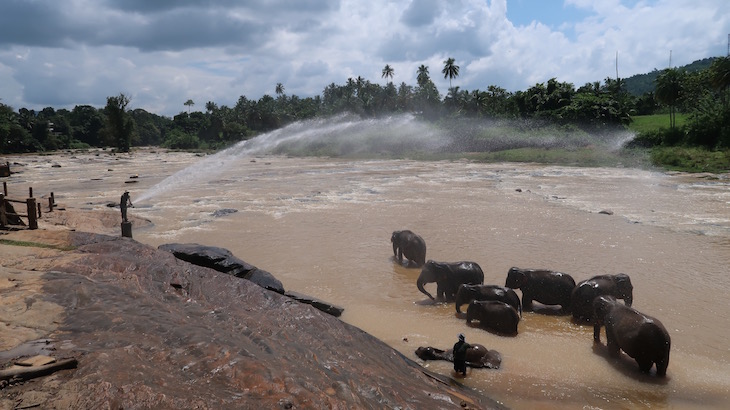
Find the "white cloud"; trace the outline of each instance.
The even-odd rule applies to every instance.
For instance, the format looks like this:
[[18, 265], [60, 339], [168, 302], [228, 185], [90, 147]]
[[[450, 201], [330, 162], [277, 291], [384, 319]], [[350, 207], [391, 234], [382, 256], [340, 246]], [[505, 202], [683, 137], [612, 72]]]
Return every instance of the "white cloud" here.
[[614, 76], [617, 51], [620, 76], [625, 77], [667, 67], [671, 49], [673, 65], [683, 65], [702, 58], [725, 54], [730, 24], [730, 4], [725, 0], [657, 0], [607, 1], [565, 0], [565, 6], [578, 7], [589, 14], [583, 21], [566, 22], [556, 28], [537, 23], [515, 27], [507, 18], [507, 1], [461, 0], [446, 3], [432, 0], [391, 1], [375, 0], [244, 2], [234, 0], [132, 1], [101, 2], [81, 0], [60, 4], [53, 0], [8, 3], [0, 19], [0, 99], [15, 108], [72, 108], [76, 104], [104, 105], [107, 97], [123, 92], [133, 97], [130, 106], [170, 116], [185, 110], [182, 103], [192, 98], [200, 108], [208, 101], [231, 106], [243, 95], [253, 100], [274, 92], [276, 83], [283, 83], [286, 93], [305, 97], [320, 94], [329, 83], [343, 84], [348, 78], [360, 76], [384, 85], [381, 72], [386, 63], [395, 68], [394, 82], [414, 84], [418, 65], [426, 64], [435, 83], [445, 94], [449, 83], [441, 73], [444, 59], [453, 57], [462, 70], [453, 84], [470, 91], [497, 85], [514, 92], [554, 77], [578, 85]]

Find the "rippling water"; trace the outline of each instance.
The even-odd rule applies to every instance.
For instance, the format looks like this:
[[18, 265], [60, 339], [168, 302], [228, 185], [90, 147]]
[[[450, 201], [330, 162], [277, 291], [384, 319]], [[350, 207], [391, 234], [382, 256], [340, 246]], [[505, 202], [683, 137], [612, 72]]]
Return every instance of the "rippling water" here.
[[[134, 239], [154, 246], [171, 242], [194, 242], [228, 248], [237, 256], [276, 275], [288, 289], [306, 293], [345, 307], [342, 319], [378, 337], [414, 360], [417, 346], [450, 347], [459, 333], [503, 354], [502, 370], [472, 370], [464, 382], [513, 408], [723, 408], [730, 404], [730, 319], [727, 296], [730, 285], [730, 180], [725, 176], [707, 177], [614, 168], [580, 168], [515, 164], [476, 164], [467, 162], [391, 160], [357, 161], [284, 157], [239, 151], [235, 155], [203, 158], [181, 153], [139, 152], [130, 156], [87, 153], [54, 157], [12, 157], [23, 171], [11, 178], [13, 186], [31, 184], [38, 193], [54, 190], [58, 202], [68, 207], [105, 208], [108, 202], [118, 203], [122, 190], [129, 189], [136, 206], [128, 212], [152, 220], [154, 227], [135, 229]], [[396, 229], [410, 229], [422, 235], [428, 244], [427, 258], [442, 261], [474, 260], [485, 271], [485, 283], [503, 284], [509, 267], [544, 268], [570, 273], [577, 281], [599, 274], [628, 273], [634, 285], [634, 307], [661, 320], [672, 336], [672, 354], [666, 380], [640, 374], [633, 359], [608, 360], [604, 348], [592, 345], [592, 328], [572, 323], [568, 317], [525, 312], [517, 337], [500, 337], [471, 326], [455, 316], [454, 305], [431, 304], [414, 286], [419, 270], [402, 267], [393, 261], [389, 234]], [[450, 374], [450, 363], [428, 362], [423, 365], [442, 374]]]

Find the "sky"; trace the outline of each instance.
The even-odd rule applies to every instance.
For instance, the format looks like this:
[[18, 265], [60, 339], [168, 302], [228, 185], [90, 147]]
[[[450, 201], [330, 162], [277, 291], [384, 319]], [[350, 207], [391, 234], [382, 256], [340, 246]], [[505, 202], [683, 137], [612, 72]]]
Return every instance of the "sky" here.
[[617, 76], [623, 78], [687, 64], [700, 59], [727, 55], [730, 30], [730, 0], [241, 0], [0, 0], [0, 102], [15, 108], [42, 109], [46, 107], [73, 109], [75, 105], [105, 106], [107, 97], [124, 94], [132, 99], [128, 107], [171, 117], [188, 109], [184, 102], [193, 100], [193, 110], [205, 111], [206, 102], [233, 107], [241, 95], [256, 101], [266, 94], [274, 96], [277, 83], [284, 85], [284, 93], [302, 98], [320, 95], [328, 84], [344, 85], [348, 78], [360, 77], [385, 86], [382, 71], [386, 63], [394, 69], [393, 82], [416, 86], [417, 67], [424, 64], [442, 95], [448, 92], [449, 82], [442, 73], [445, 59], [454, 58], [461, 71], [451, 84], [470, 91], [496, 85], [514, 93], [553, 78], [576, 86]]

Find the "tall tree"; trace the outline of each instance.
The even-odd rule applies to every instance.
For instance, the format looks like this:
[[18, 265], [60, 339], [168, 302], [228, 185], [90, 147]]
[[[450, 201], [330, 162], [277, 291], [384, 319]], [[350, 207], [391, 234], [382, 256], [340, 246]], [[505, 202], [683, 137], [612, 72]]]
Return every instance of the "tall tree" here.
[[459, 66], [455, 64], [455, 58], [449, 58], [444, 61], [444, 67], [442, 71], [444, 78], [449, 78], [450, 84], [450, 88], [452, 87], [451, 83], [453, 78], [458, 77], [459, 73]]
[[394, 73], [394, 69], [388, 64], [386, 64], [382, 71], [382, 75], [381, 78], [384, 78], [392, 80]]
[[670, 110], [670, 129], [674, 129], [676, 126], [676, 108], [680, 101], [682, 94], [682, 83], [684, 72], [676, 68], [669, 68], [662, 71], [656, 78], [656, 85], [655, 96], [659, 102], [668, 106]]
[[118, 96], [107, 97], [107, 104], [105, 108], [105, 113], [107, 117], [106, 130], [107, 134], [120, 152], [129, 152], [131, 143], [131, 138], [133, 130], [134, 122], [126, 111], [126, 108], [131, 100], [121, 92]]
[[190, 113], [190, 111], [191, 107], [195, 105], [194, 101], [191, 99], [189, 99], [183, 104], [188, 107], [188, 113]]
[[277, 83], [276, 85], [275, 92], [278, 95], [276, 96], [280, 96], [283, 95], [284, 91], [284, 87], [282, 83]]
[[428, 67], [422, 64], [422, 65], [418, 67], [417, 74], [417, 82], [419, 87], [423, 87], [428, 83], [430, 79]]
[[714, 60], [710, 68], [711, 82], [713, 87], [717, 89], [722, 91], [726, 88], [730, 87], [730, 57], [722, 57]]

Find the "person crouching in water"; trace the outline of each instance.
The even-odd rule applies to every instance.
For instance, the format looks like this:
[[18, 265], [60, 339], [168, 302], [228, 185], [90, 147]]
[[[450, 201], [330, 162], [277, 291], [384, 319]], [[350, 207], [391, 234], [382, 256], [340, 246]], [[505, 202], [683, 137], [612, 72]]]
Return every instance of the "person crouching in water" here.
[[472, 346], [465, 342], [465, 336], [462, 334], [458, 334], [458, 342], [453, 346], [454, 368], [455, 372], [457, 375], [460, 373], [464, 376], [466, 376], [466, 355], [467, 349]]

